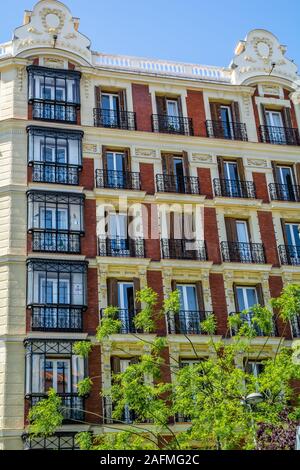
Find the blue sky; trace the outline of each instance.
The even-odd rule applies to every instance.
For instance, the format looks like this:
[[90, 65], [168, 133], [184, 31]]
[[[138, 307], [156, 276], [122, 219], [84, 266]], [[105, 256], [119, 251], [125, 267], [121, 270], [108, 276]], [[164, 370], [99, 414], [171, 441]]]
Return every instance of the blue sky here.
[[[211, 65], [227, 66], [232, 58], [235, 45], [239, 39], [243, 39], [248, 31], [254, 28], [263, 28], [271, 30], [279, 39], [281, 43], [288, 46], [287, 56], [300, 66], [300, 43], [299, 34], [300, 0], [249, 0], [245, 2], [238, 0], [74, 0], [67, 0], [66, 3], [74, 15], [81, 18], [80, 30], [91, 39], [93, 50], [109, 53], [133, 55], [182, 61]], [[14, 28], [22, 23], [23, 11], [32, 9], [35, 0], [8, 0], [5, 13], [0, 16], [0, 43], [10, 39]]]

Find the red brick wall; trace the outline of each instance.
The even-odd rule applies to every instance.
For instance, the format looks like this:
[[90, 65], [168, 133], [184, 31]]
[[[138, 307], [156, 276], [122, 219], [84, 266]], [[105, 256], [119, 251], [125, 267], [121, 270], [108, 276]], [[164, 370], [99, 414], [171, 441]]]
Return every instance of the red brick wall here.
[[211, 176], [211, 172], [210, 168], [197, 168], [197, 172], [199, 180], [200, 188], [200, 193], [201, 195], [205, 195], [208, 199], [212, 199], [213, 197], [213, 193]]
[[96, 201], [91, 199], [86, 199], [84, 205], [84, 218], [85, 236], [81, 240], [81, 253], [88, 257], [88, 258], [92, 258], [97, 256], [97, 245], [96, 222]]
[[151, 120], [152, 110], [151, 96], [149, 92], [149, 88], [148, 85], [138, 84], [132, 84], [133, 108], [136, 113], [137, 130], [141, 131], [145, 131], [152, 132], [152, 124]]
[[193, 119], [194, 136], [201, 136], [205, 137], [207, 136], [205, 123], [206, 119], [205, 112], [203, 96], [203, 92], [200, 91], [188, 90], [186, 100], [188, 117]]
[[158, 220], [157, 207], [155, 204], [142, 204], [142, 213], [143, 225], [145, 241], [145, 247], [146, 257], [150, 258], [154, 261], [158, 261], [161, 259], [160, 244], [158, 224]]
[[155, 316], [156, 324], [156, 331], [158, 336], [165, 336], [167, 331], [166, 326], [165, 318], [158, 315], [161, 310], [163, 302], [163, 284], [162, 275], [161, 271], [147, 271], [147, 285], [153, 289], [158, 295], [158, 303], [156, 309], [156, 318]]
[[139, 164], [140, 168], [141, 189], [147, 193], [153, 195], [155, 192], [154, 168], [154, 165], [151, 163], [141, 163]]
[[87, 300], [88, 306], [87, 310], [83, 314], [83, 318], [84, 332], [91, 334], [95, 334], [97, 326], [99, 325], [99, 312], [98, 293], [98, 289], [97, 268], [88, 268], [87, 279]]
[[257, 198], [262, 200], [265, 204], [269, 202], [269, 196], [267, 183], [266, 178], [266, 174], [262, 173], [253, 172], [252, 174], [254, 185], [255, 185], [256, 193]]
[[217, 334], [225, 335], [228, 329], [227, 325], [228, 321], [227, 308], [223, 275], [215, 273], [211, 273], [209, 277], [210, 281], [210, 285], [213, 311], [216, 317], [217, 321]]
[[84, 187], [84, 189], [92, 190], [94, 187], [95, 176], [94, 169], [94, 160], [91, 158], [84, 158], [83, 161], [83, 167], [81, 172], [79, 175], [79, 184]]
[[[271, 297], [274, 298], [278, 297], [280, 295], [283, 288], [283, 284], [281, 276], [270, 276], [269, 279], [269, 288]], [[291, 332], [290, 325], [285, 323], [280, 319], [278, 318], [276, 322], [278, 331], [278, 335], [280, 336], [283, 334], [286, 338], [291, 339], [292, 337]], [[276, 312], [273, 313], [276, 315]]]
[[262, 242], [264, 246], [266, 258], [266, 262], [275, 266], [279, 266], [279, 261], [276, 242], [274, 227], [272, 215], [272, 212], [266, 211], [258, 211], [258, 219], [260, 230]]
[[216, 212], [215, 208], [205, 207], [204, 210], [204, 238], [206, 242], [207, 253], [209, 261], [213, 261], [214, 264], [221, 264], [220, 243], [218, 233], [217, 221], [216, 216]]
[[[101, 387], [101, 357], [100, 346], [96, 345], [93, 349], [89, 356], [88, 363], [88, 376], [93, 380], [93, 385], [89, 396], [86, 400], [85, 405], [86, 417], [86, 421], [92, 423], [98, 423], [98, 424], [102, 422], [102, 400], [99, 394]], [[95, 415], [91, 413], [97, 413]]]

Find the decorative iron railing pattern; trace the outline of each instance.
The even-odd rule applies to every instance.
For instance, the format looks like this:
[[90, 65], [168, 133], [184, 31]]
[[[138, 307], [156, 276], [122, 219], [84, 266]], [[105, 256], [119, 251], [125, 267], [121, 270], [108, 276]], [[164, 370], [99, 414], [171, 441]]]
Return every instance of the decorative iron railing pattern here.
[[34, 437], [28, 434], [24, 434], [22, 437], [24, 444], [24, 450], [49, 450], [53, 451], [60, 450], [80, 450], [79, 446], [76, 442], [76, 432], [58, 432], [50, 436], [44, 437]]
[[[257, 336], [276, 336], [278, 335], [277, 328], [275, 324], [275, 322], [273, 322], [272, 326], [272, 330], [270, 333], [264, 332], [262, 330], [258, 325], [252, 322], [252, 319], [254, 315], [251, 311], [243, 313], [244, 312], [231, 312], [230, 311], [229, 316], [233, 316], [237, 314], [239, 314], [240, 318], [243, 323], [247, 323], [248, 325], [253, 327]], [[231, 327], [231, 335], [233, 336], [237, 334], [237, 329], [233, 327]]]
[[133, 190], [141, 190], [140, 174], [139, 172], [135, 172], [107, 170], [97, 169], [96, 172], [96, 187], [99, 188], [124, 189]]
[[300, 187], [299, 185], [272, 183], [269, 184], [269, 189], [271, 200], [285, 201], [296, 202], [300, 202]]
[[156, 174], [156, 184], [158, 192], [166, 192], [186, 194], [199, 194], [200, 192], [199, 181], [198, 177], [194, 177], [180, 176], [165, 174]]
[[125, 257], [144, 258], [145, 256], [144, 239], [140, 238], [123, 238], [117, 237], [113, 239], [109, 238], [104, 239], [99, 237], [98, 241], [98, 250], [99, 256], [118, 257]]
[[134, 112], [119, 110], [115, 110], [99, 108], [94, 108], [93, 114], [94, 116], [94, 126], [99, 127], [103, 127], [119, 129], [128, 130], [136, 130], [136, 113]]
[[296, 128], [283, 127], [275, 126], [270, 126], [260, 125], [259, 130], [260, 140], [265, 143], [277, 144], [282, 145], [292, 145], [299, 146], [300, 144], [299, 130]]
[[264, 248], [263, 244], [259, 243], [253, 243], [235, 242], [221, 241], [221, 247], [222, 257], [224, 262], [235, 262], [246, 263], [265, 264], [265, 257]]
[[210, 120], [206, 120], [206, 126], [208, 138], [209, 137], [225, 139], [244, 141], [248, 141], [247, 131], [245, 123], [233, 122]]
[[168, 330], [168, 334], [183, 334], [187, 335], [192, 334], [205, 334], [201, 329], [201, 322], [204, 321], [207, 316], [213, 312], [194, 310], [181, 310], [175, 315], [169, 312], [167, 316]]
[[250, 181], [237, 180], [223, 179], [214, 179], [213, 182], [215, 195], [218, 197], [228, 197], [247, 198], [251, 198], [256, 199], [256, 192], [254, 183]]
[[50, 100], [49, 101], [35, 98], [29, 101], [32, 105], [32, 115], [33, 119], [59, 122], [76, 123], [77, 121], [77, 111], [79, 108], [79, 104], [74, 104], [61, 102], [57, 102]]
[[153, 114], [152, 117], [152, 126], [153, 132], [184, 135], [190, 136], [194, 135], [193, 127], [193, 123], [191, 118], [178, 116], [170, 116], [166, 114], [161, 115]]
[[[84, 403], [85, 399], [77, 394], [73, 393], [58, 393], [58, 395], [62, 401], [61, 408], [61, 412], [63, 416], [64, 422], [75, 421], [84, 421], [85, 414], [84, 407]], [[27, 397], [30, 401], [30, 406], [32, 407], [42, 400], [47, 398], [47, 394], [43, 393], [38, 394], [33, 393]]]
[[78, 185], [79, 183], [79, 175], [80, 167], [78, 166], [64, 165], [45, 162], [37, 163], [35, 161], [32, 165], [32, 182], [42, 182], [59, 184]]
[[300, 246], [292, 245], [280, 245], [278, 248], [281, 264], [286, 265], [300, 265]]
[[34, 305], [31, 310], [31, 327], [32, 331], [60, 331], [81, 332], [83, 329], [83, 307], [59, 306], [40, 306]]
[[66, 253], [80, 253], [81, 249], [81, 237], [79, 233], [73, 233], [69, 231], [64, 231], [44, 230], [32, 229], [32, 250], [35, 251], [51, 252]]
[[[134, 319], [138, 312], [136, 309], [124, 309], [118, 308], [118, 311], [116, 316], [119, 321], [120, 319], [121, 325], [119, 333], [120, 334], [125, 334], [141, 332], [140, 330], [136, 328], [134, 323]], [[103, 318], [104, 310], [106, 309], [101, 309], [100, 314], [100, 318], [102, 319]]]
[[173, 259], [192, 260], [207, 261], [207, 256], [205, 242], [199, 240], [191, 241], [180, 239], [161, 239], [161, 247], [162, 257], [165, 259]]

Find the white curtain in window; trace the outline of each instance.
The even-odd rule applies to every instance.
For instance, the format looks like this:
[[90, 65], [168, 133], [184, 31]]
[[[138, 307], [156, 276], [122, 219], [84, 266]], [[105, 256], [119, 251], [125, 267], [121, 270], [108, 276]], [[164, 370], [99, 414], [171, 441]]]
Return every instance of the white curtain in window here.
[[76, 355], [72, 355], [72, 383], [73, 393], [75, 393], [78, 391], [76, 386], [80, 381], [84, 379], [84, 358], [80, 356]]

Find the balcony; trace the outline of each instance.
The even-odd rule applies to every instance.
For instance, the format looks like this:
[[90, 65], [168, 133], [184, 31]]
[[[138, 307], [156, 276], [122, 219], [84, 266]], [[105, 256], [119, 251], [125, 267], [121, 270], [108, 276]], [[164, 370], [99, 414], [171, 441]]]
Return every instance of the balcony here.
[[209, 138], [210, 137], [224, 139], [244, 141], [248, 141], [247, 131], [245, 123], [233, 122], [218, 121], [212, 120], [207, 120], [206, 123], [207, 134]]
[[140, 238], [132, 239], [134, 238], [123, 238], [117, 237], [113, 239], [109, 238], [104, 239], [100, 238], [98, 240], [98, 250], [99, 256], [118, 257], [122, 257], [145, 258], [144, 239]]
[[[112, 418], [114, 408], [114, 404], [112, 402], [110, 397], [103, 397], [103, 407], [104, 423], [109, 424], [131, 424], [136, 421], [138, 417], [137, 416], [134, 410], [128, 409], [130, 408], [126, 405], [124, 408], [123, 414], [120, 418], [116, 420]], [[147, 422], [145, 421], [141, 421], [140, 418], [138, 419], [139, 423], [143, 422]]]
[[221, 244], [221, 249], [223, 261], [224, 262], [253, 263], [256, 264], [265, 264], [265, 259], [264, 248], [263, 244], [259, 243], [230, 242], [223, 241]]
[[180, 176], [164, 174], [156, 174], [156, 184], [158, 192], [165, 192], [185, 194], [200, 194], [199, 181], [198, 177], [194, 177]]
[[[120, 329], [119, 334], [140, 333], [142, 332], [136, 328], [134, 324], [134, 319], [138, 312], [137, 310], [122, 309], [118, 308], [117, 319], [121, 321], [121, 325]], [[105, 309], [101, 309], [100, 314], [100, 318], [102, 319], [103, 317], [103, 313]]]
[[32, 104], [32, 117], [33, 119], [49, 121], [60, 122], [75, 124], [77, 123], [77, 110], [79, 109], [79, 105], [76, 105], [72, 103], [59, 102], [48, 100], [33, 98], [35, 99], [30, 100], [30, 104]]
[[99, 188], [122, 189], [133, 190], [141, 190], [140, 176], [140, 172], [128, 172], [108, 170], [102, 170], [98, 169], [96, 172], [96, 187]]
[[94, 118], [94, 127], [102, 127], [118, 129], [129, 130], [136, 130], [136, 113], [127, 111], [119, 110], [114, 110], [98, 108], [95, 108], [93, 112]]
[[254, 183], [250, 181], [244, 181], [225, 179], [214, 179], [213, 181], [215, 196], [220, 197], [230, 197], [250, 199], [256, 199], [256, 192]]
[[207, 259], [206, 249], [205, 242], [197, 240], [191, 241], [180, 239], [161, 239], [161, 250], [163, 259], [170, 259], [191, 260], [206, 261]]
[[59, 164], [40, 162], [42, 163], [33, 162], [29, 164], [32, 166], [32, 181], [35, 182], [53, 183], [58, 184], [79, 185], [79, 172], [81, 168], [80, 166], [63, 165]]
[[282, 265], [292, 265], [296, 266], [296, 265], [300, 266], [300, 246], [290, 245], [280, 245], [278, 248], [280, 259]]
[[299, 132], [297, 128], [280, 127], [274, 126], [269, 126], [261, 125], [259, 128], [259, 133], [261, 142], [266, 143], [284, 145], [289, 145], [300, 146], [300, 141]]
[[[61, 412], [63, 416], [64, 422], [77, 421], [84, 421], [85, 416], [84, 407], [84, 403], [85, 399], [77, 394], [73, 393], [58, 393], [58, 395], [62, 400]], [[31, 408], [43, 399], [47, 399], [47, 394], [41, 394], [33, 393], [25, 397], [29, 399]]]
[[[278, 335], [276, 326], [274, 322], [273, 321], [272, 330], [270, 334], [265, 333], [255, 324], [251, 323], [253, 317], [253, 313], [249, 312], [250, 313], [235, 312], [231, 312], [230, 311], [229, 316], [235, 316], [233, 315], [239, 314], [242, 321], [242, 323], [246, 323], [252, 326], [254, 329], [257, 336], [276, 336]], [[238, 333], [237, 332], [236, 328], [231, 327], [231, 335], [234, 336]]]
[[24, 450], [49, 450], [53, 451], [62, 450], [80, 450], [80, 449], [76, 442], [76, 432], [57, 432], [50, 436], [44, 437], [34, 436], [27, 434], [23, 434], [22, 438], [24, 442]]
[[167, 317], [168, 327], [168, 334], [182, 334], [186, 335], [193, 334], [206, 334], [201, 331], [201, 322], [212, 312], [202, 311], [180, 310], [175, 316], [169, 313]]
[[81, 237], [79, 233], [72, 233], [68, 231], [59, 231], [36, 229], [32, 229], [32, 250], [35, 251], [49, 252], [66, 253], [71, 253], [75, 254], [80, 253], [81, 249]]
[[162, 115], [152, 114], [152, 126], [153, 132], [163, 133], [184, 135], [188, 136], [192, 136], [194, 135], [192, 118], [177, 116], [170, 116], [166, 114]]
[[298, 314], [298, 316], [292, 319], [291, 322], [291, 327], [293, 338], [300, 338], [300, 317]]
[[32, 331], [50, 331], [73, 332], [81, 332], [83, 329], [83, 307], [57, 306], [44, 306], [33, 305], [31, 311], [32, 311], [31, 318], [31, 325]]
[[283, 201], [296, 202], [300, 202], [300, 186], [296, 185], [272, 183], [269, 184], [269, 189], [271, 200]]

